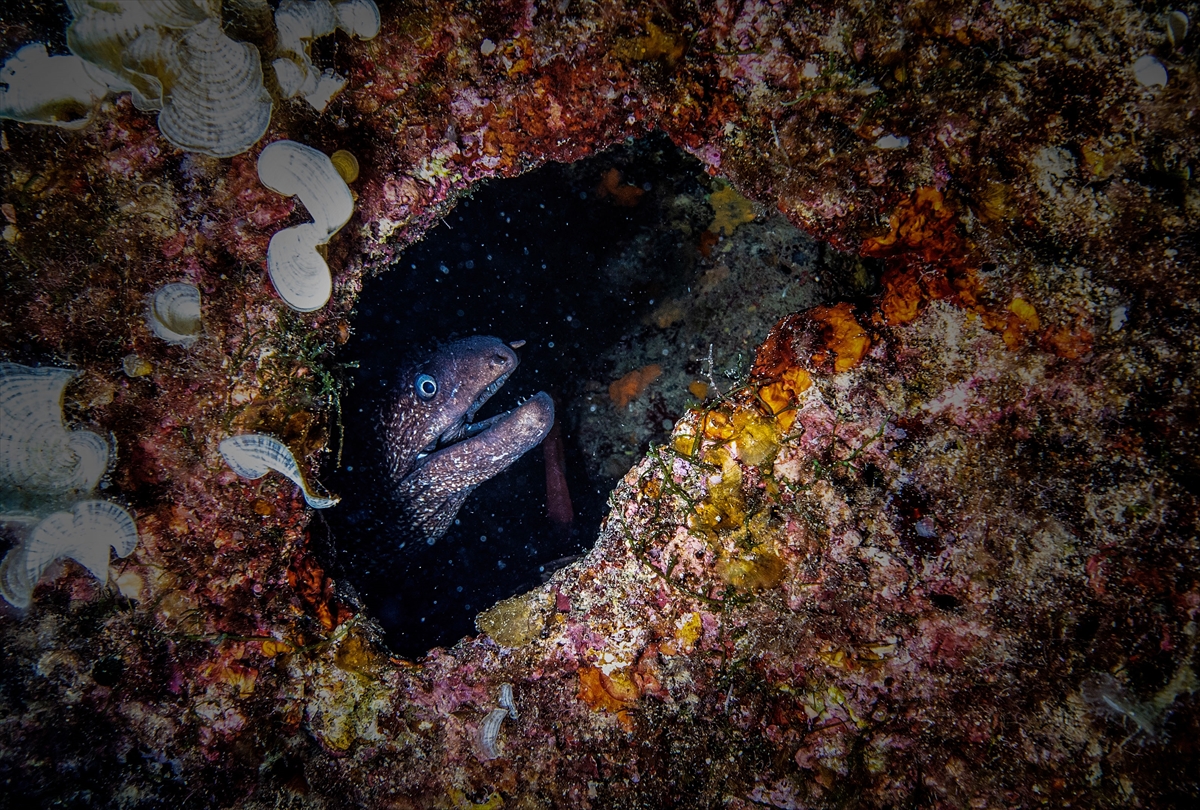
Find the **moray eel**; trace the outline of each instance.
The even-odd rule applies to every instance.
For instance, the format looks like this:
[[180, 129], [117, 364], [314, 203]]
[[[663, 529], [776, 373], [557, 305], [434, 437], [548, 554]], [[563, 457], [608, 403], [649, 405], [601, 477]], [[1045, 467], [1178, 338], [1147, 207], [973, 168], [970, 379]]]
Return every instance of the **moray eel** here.
[[472, 421], [481, 407], [506, 381], [520, 363], [514, 350], [496, 338], [479, 336], [447, 344], [422, 363], [403, 367], [397, 376], [397, 384], [376, 411], [377, 427], [384, 446], [383, 476], [398, 519], [394, 534], [406, 539], [422, 539], [431, 545], [447, 531], [465, 500], [478, 485], [505, 470], [525, 452], [541, 443], [555, 421], [552, 397], [540, 391], [513, 410], [478, 422]]

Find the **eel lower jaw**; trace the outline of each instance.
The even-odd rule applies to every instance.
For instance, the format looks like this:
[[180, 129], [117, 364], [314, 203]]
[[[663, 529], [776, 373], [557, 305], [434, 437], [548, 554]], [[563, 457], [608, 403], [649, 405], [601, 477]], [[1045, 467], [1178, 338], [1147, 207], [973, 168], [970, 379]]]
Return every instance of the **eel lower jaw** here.
[[[444, 457], [466, 449], [467, 445], [483, 446], [502, 442], [501, 434], [507, 434], [513, 459], [539, 443], [552, 426], [554, 417], [553, 400], [544, 392], [539, 392], [518, 404], [513, 409], [477, 422], [468, 421], [478, 408], [474, 406], [467, 416], [418, 454], [414, 468], [414, 472]], [[481, 406], [486, 396], [476, 401]]]

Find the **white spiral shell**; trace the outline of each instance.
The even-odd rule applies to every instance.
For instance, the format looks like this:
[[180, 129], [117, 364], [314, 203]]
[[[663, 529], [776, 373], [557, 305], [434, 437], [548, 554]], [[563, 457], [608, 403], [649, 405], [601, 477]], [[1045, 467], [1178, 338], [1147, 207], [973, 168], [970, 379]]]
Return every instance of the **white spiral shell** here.
[[0, 88], [0, 117], [27, 123], [55, 125], [67, 129], [79, 129], [89, 124], [95, 106], [109, 93], [107, 84], [93, 76], [85, 62], [76, 55], [50, 56], [44, 44], [34, 43], [24, 46], [9, 58], [0, 69]]
[[65, 385], [80, 372], [58, 368], [33, 368], [11, 363], [0, 363], [0, 503], [28, 508], [31, 503], [72, 497], [91, 492], [107, 469], [110, 448], [104, 438], [90, 431], [67, 431], [62, 420], [62, 399]]
[[158, 126], [164, 137], [180, 148], [219, 157], [229, 157], [247, 150], [263, 136], [270, 122], [272, 101], [264, 87], [258, 51], [251, 45], [236, 42], [224, 34], [217, 19], [206, 19], [187, 30], [168, 55], [166, 73], [173, 79], [165, 88], [163, 108], [159, 115]]
[[500, 730], [504, 720], [509, 714], [509, 710], [504, 708], [495, 708], [484, 719], [480, 728], [480, 746], [486, 760], [496, 759], [499, 755], [496, 746], [498, 742]]
[[318, 150], [290, 140], [280, 140], [267, 145], [260, 154], [257, 165], [260, 181], [267, 187], [286, 196], [298, 196], [314, 221], [281, 230], [273, 235], [268, 247], [267, 264], [271, 280], [283, 301], [298, 311], [307, 312], [319, 309], [327, 303], [332, 290], [332, 281], [326, 261], [316, 250], [317, 245], [323, 244], [348, 221], [353, 212], [354, 202], [348, 186], [327, 156]]
[[298, 486], [310, 507], [318, 509], [329, 508], [341, 500], [335, 496], [320, 496], [311, 491], [291, 451], [279, 439], [263, 434], [252, 433], [227, 438], [220, 443], [219, 450], [228, 465], [235, 473], [244, 478], [257, 480], [271, 470], [279, 472]]
[[120, 557], [127, 557], [137, 545], [137, 529], [133, 518], [123, 507], [109, 501], [89, 500], [75, 504], [70, 512], [56, 512], [40, 521], [21, 544], [9, 551], [0, 567], [0, 596], [16, 607], [23, 608], [29, 606], [33, 588], [49, 566], [58, 559], [68, 557], [85, 567], [100, 581], [107, 583], [111, 548]]
[[188, 283], [177, 282], [167, 284], [157, 290], [151, 299], [147, 319], [150, 327], [154, 334], [168, 343], [190, 346], [198, 339], [202, 329], [201, 314], [201, 296], [198, 287]]

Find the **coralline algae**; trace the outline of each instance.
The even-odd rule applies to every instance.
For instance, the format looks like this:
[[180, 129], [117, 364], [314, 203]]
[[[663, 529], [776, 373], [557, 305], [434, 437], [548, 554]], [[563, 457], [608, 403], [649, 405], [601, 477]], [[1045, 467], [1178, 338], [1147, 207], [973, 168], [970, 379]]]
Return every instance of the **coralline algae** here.
[[[868, 806], [1185, 805], [1197, 791], [1194, 623], [1200, 610], [1195, 375], [1197, 221], [1194, 36], [1169, 41], [1167, 14], [1111, 5], [1079, 19], [1049, 4], [1007, 3], [970, 8], [778, 7], [757, 2], [686, 10], [615, 3], [389, 8], [375, 40], [337, 39], [337, 66], [351, 81], [324, 115], [280, 104], [271, 120], [279, 135], [360, 156], [359, 227], [327, 245], [340, 279], [326, 307], [302, 316], [271, 297], [264, 268], [270, 235], [294, 224], [291, 204], [259, 186], [253, 155], [179, 157], [138, 107], [155, 88], [102, 103], [80, 131], [4, 122], [2, 353], [8, 363], [56, 360], [85, 372], [67, 401], [65, 423], [114, 436], [120, 451], [104, 483], [137, 513], [138, 549], [111, 569], [114, 590], [72, 565], [33, 588], [29, 609], [0, 617], [6, 797], [23, 804], [154, 802], [188, 805], [528, 806]], [[324, 570], [321, 533], [296, 486], [274, 475], [248, 485], [221, 463], [220, 441], [246, 432], [281, 437], [305, 466], [350, 420], [337, 410], [335, 348], [347, 339], [362, 274], [389, 264], [482, 179], [508, 177], [546, 160], [569, 161], [658, 127], [747, 196], [863, 261], [855, 293], [782, 321], [757, 352], [751, 375], [694, 409], [621, 480], [594, 549], [545, 584], [492, 610], [488, 632], [408, 662], [390, 657], [369, 614]], [[185, 278], [204, 294], [204, 339], [184, 351], [145, 328], [146, 292]], [[21, 4], [4, 10], [7, 53], [48, 38]], [[480, 730], [507, 682], [522, 704], [486, 751]], [[1147, 54], [1163, 65], [1168, 83], [1141, 84], [1131, 65]], [[136, 378], [120, 371], [131, 353], [152, 367]], [[880, 138], [903, 132], [906, 149], [877, 148]]]

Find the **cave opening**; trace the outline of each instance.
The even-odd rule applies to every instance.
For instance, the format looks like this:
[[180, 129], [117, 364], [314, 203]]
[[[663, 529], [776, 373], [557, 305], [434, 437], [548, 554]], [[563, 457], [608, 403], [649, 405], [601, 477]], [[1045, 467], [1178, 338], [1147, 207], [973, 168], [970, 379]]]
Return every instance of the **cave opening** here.
[[[365, 280], [354, 320], [354, 332], [341, 354], [348, 385], [342, 399], [343, 451], [325, 478], [344, 501], [319, 519], [326, 528], [324, 550], [333, 570], [383, 627], [391, 650], [411, 658], [475, 632], [475, 616], [497, 602], [540, 585], [556, 570], [581, 557], [595, 541], [612, 487], [652, 443], [664, 442], [684, 409], [720, 392], [747, 372], [754, 347], [779, 316], [830, 298], [832, 279], [856, 277], [829, 267], [841, 260], [776, 215], [748, 202], [661, 135], [650, 135], [571, 164], [551, 163], [519, 177], [478, 186], [420, 241], [408, 247], [390, 269]], [[383, 452], [363, 405], [379, 396], [398, 360], [471, 335], [492, 335], [505, 342], [520, 341], [520, 365], [480, 412], [479, 419], [507, 410], [539, 390], [554, 397], [574, 518], [568, 527], [548, 519], [544, 449], [536, 448], [472, 492], [447, 534], [431, 545], [409, 542], [404, 549], [389, 541], [383, 481], [363, 479], [364, 454]]]

